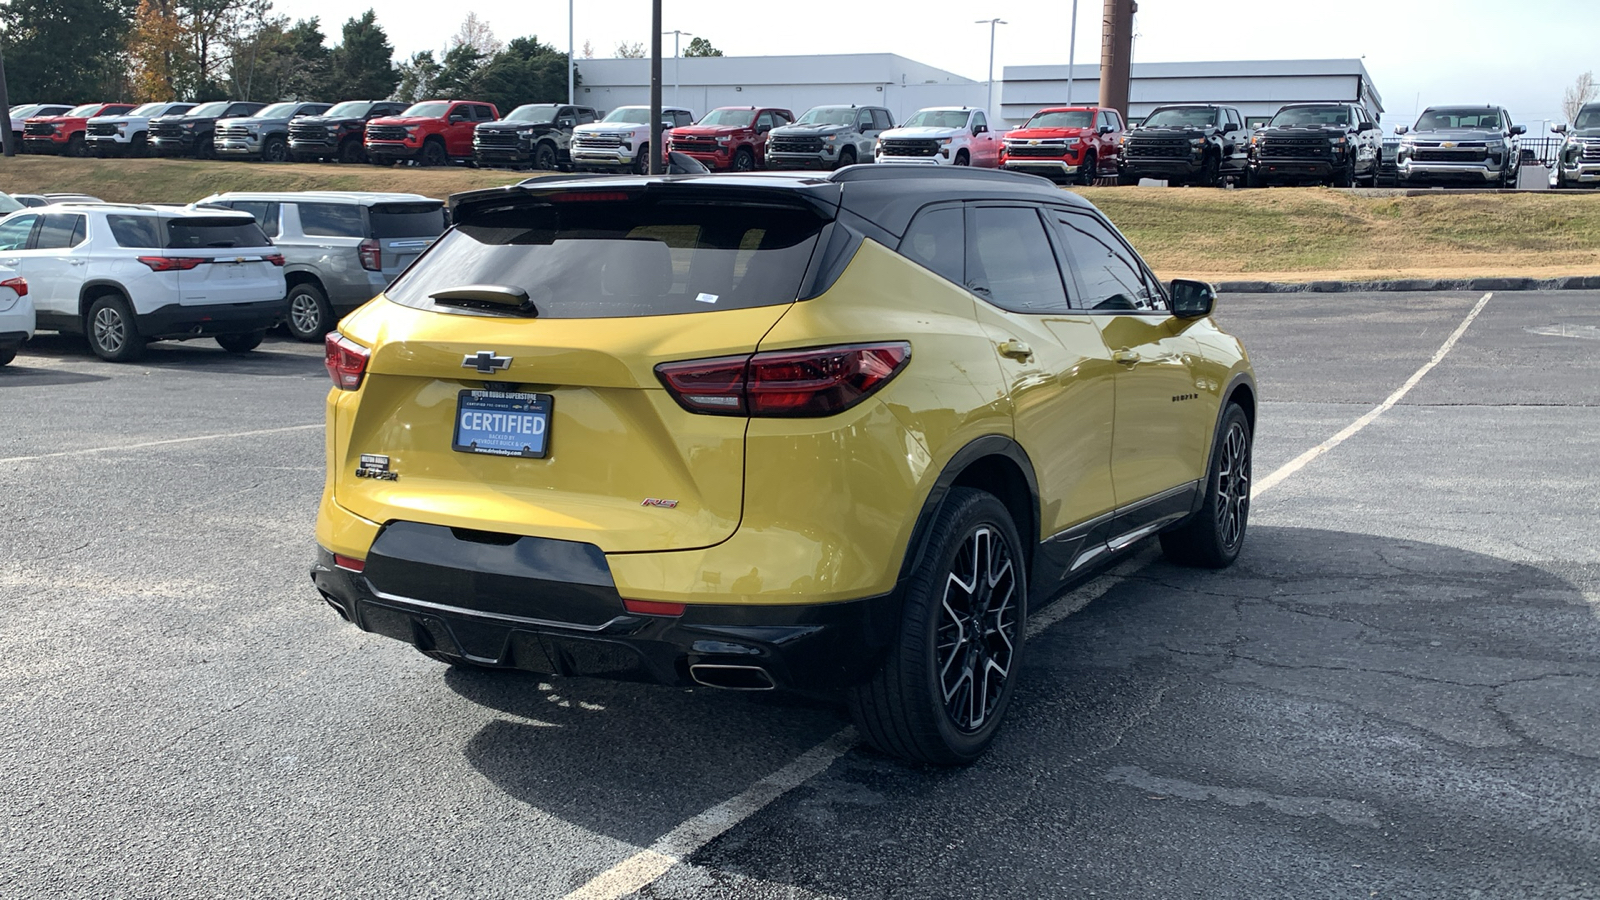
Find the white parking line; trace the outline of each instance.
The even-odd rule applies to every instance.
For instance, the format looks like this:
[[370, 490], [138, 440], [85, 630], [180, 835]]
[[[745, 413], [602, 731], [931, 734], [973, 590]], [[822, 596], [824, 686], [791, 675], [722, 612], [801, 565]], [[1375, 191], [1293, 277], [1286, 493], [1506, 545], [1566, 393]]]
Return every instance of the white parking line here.
[[27, 456], [0, 458], [0, 464], [117, 452], [169, 445], [248, 437], [324, 428], [324, 423], [318, 423], [277, 428], [204, 435], [127, 444], [56, 452]]
[[[822, 771], [855, 745], [854, 728], [846, 728], [802, 754], [798, 759], [742, 792], [679, 825], [649, 848], [633, 854], [569, 894], [564, 900], [616, 900], [641, 890], [711, 841]], [[1493, 295], [1486, 292], [1428, 362], [1380, 404], [1329, 439], [1300, 455], [1252, 486], [1252, 499], [1284, 481], [1311, 461], [1353, 436], [1398, 402], [1449, 353]], [[1029, 621], [1026, 634], [1031, 639], [1100, 597], [1153, 560], [1157, 554], [1149, 547], [1064, 595]]]
[[1398, 403], [1423, 377], [1443, 360], [1493, 296], [1492, 292], [1484, 294], [1465, 318], [1444, 342], [1430, 360], [1421, 367], [1398, 389], [1377, 406], [1325, 441], [1296, 457], [1253, 485], [1251, 495], [1253, 499], [1293, 474], [1318, 457], [1328, 452], [1363, 429], [1382, 414]]

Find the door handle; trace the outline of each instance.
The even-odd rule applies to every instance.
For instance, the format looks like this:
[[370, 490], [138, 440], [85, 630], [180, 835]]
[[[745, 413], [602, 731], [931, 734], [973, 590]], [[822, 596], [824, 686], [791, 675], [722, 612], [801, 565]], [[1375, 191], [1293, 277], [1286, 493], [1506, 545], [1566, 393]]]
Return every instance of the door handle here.
[[70, 259], [68, 264], [75, 266], [82, 266], [86, 265], [86, 261], [82, 259]]
[[5, 259], [0, 259], [0, 265], [14, 267], [20, 264], [20, 259], [16, 258], [7, 258]]
[[1027, 344], [1016, 340], [1008, 340], [1001, 343], [998, 348], [998, 352], [1003, 356], [1021, 361], [1025, 361], [1033, 356], [1033, 352]]
[[1127, 365], [1133, 365], [1142, 360], [1140, 354], [1135, 351], [1128, 349], [1120, 349], [1112, 352], [1112, 358], [1115, 362]]

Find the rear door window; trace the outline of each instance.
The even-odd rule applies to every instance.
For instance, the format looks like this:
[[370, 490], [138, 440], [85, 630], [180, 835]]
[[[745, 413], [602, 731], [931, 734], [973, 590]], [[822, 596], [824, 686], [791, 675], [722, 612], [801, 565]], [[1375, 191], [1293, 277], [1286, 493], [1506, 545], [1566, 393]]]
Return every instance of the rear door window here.
[[1062, 274], [1038, 211], [1029, 207], [976, 206], [968, 208], [968, 230], [966, 279], [970, 288], [993, 305], [1012, 312], [1033, 314], [1066, 312], [1068, 305]]
[[965, 215], [960, 205], [924, 210], [913, 220], [899, 246], [900, 254], [957, 285], [964, 286], [965, 248]]
[[113, 214], [106, 217], [106, 222], [118, 246], [124, 248], [157, 249], [162, 248], [162, 242], [158, 219], [150, 214], [142, 216]]
[[417, 203], [413, 204], [387, 204], [375, 205], [368, 210], [373, 235], [377, 238], [420, 237], [436, 237], [444, 231], [445, 225], [444, 206], [440, 203]]
[[469, 284], [505, 285], [527, 290], [541, 318], [606, 318], [681, 314], [778, 305], [795, 301], [823, 221], [807, 210], [775, 205], [627, 200], [584, 202], [516, 208], [484, 213], [448, 232], [386, 292], [390, 300], [416, 308], [433, 309], [432, 293]]
[[254, 220], [231, 217], [219, 218], [184, 218], [167, 220], [167, 247], [177, 249], [259, 248], [267, 246], [271, 243]]
[[298, 203], [302, 232], [309, 236], [350, 237], [366, 237], [365, 227], [360, 206], [352, 204]]
[[74, 246], [82, 239], [84, 215], [58, 214], [49, 214], [44, 216], [35, 241], [35, 249], [66, 249]]
[[266, 235], [273, 236], [279, 234], [279, 203], [267, 201], [240, 201], [232, 201], [227, 205], [233, 209], [250, 213], [256, 220]]

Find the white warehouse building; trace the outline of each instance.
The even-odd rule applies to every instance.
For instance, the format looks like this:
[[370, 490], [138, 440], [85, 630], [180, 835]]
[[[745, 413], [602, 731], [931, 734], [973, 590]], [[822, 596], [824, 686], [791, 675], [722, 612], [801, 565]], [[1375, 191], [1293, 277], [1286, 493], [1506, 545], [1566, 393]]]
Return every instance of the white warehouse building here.
[[[990, 107], [989, 85], [896, 55], [868, 54], [671, 58], [663, 59], [663, 104], [688, 108], [698, 116], [721, 106], [764, 106], [790, 109], [797, 115], [818, 104], [884, 105], [899, 123], [918, 109], [933, 106]], [[1129, 118], [1137, 122], [1158, 105], [1196, 101], [1236, 106], [1252, 125], [1263, 123], [1285, 103], [1316, 101], [1362, 101], [1378, 115], [1383, 111], [1381, 99], [1360, 59], [1137, 63], [1131, 69]], [[1069, 91], [1066, 65], [1004, 66], [1002, 80], [995, 84], [992, 114], [1007, 127], [1017, 127], [1040, 108], [1067, 104]], [[576, 102], [602, 110], [649, 103], [649, 59], [577, 59], [580, 78]], [[1070, 99], [1081, 105], [1098, 102], [1098, 64], [1074, 65]]]

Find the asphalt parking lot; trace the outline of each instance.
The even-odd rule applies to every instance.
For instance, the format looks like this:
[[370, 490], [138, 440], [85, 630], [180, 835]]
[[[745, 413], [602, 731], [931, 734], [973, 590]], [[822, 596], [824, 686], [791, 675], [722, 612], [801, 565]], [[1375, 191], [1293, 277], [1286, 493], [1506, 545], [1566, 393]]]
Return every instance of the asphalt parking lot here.
[[[101, 364], [78, 340], [42, 335], [0, 374], [0, 693], [0, 885], [7, 896], [423, 896], [868, 897], [1600, 897], [1600, 466], [1600, 293], [1479, 294], [1224, 295], [1217, 316], [1251, 348], [1262, 389], [1255, 467], [1259, 494], [1239, 564], [1221, 574], [1173, 568], [1145, 543], [1040, 615], [1008, 722], [988, 756], [967, 770], [915, 769], [854, 746], [841, 709], [788, 698], [450, 670], [391, 640], [357, 632], [320, 602], [307, 577], [322, 470], [321, 402], [328, 385], [319, 347], [275, 341], [242, 358], [207, 343], [154, 345], [141, 365]], [[1298, 468], [1285, 468], [1392, 397], [1432, 360], [1437, 363], [1380, 415]]]

